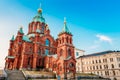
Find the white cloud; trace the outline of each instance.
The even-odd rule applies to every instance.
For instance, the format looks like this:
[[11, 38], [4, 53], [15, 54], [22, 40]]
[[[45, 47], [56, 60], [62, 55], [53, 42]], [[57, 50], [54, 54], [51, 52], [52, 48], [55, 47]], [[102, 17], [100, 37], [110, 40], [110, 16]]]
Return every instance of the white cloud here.
[[107, 42], [111, 44], [112, 43], [112, 39], [110, 37], [103, 35], [97, 34], [96, 37], [98, 37], [100, 41], [102, 41]]
[[93, 44], [87, 48], [89, 49], [87, 50], [96, 50], [101, 48], [101, 45], [105, 44], [101, 42], [106, 42], [110, 44], [112, 44], [112, 39], [109, 37], [105, 35], [98, 34], [95, 36], [99, 39], [98, 40], [94, 40]]

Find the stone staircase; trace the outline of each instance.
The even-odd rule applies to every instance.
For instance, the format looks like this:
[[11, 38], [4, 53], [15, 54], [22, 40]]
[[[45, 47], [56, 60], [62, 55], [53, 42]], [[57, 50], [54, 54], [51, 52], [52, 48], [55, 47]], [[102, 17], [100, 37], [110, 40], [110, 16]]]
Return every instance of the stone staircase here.
[[15, 70], [6, 70], [7, 76], [7, 80], [26, 80], [22, 72], [23, 71]]

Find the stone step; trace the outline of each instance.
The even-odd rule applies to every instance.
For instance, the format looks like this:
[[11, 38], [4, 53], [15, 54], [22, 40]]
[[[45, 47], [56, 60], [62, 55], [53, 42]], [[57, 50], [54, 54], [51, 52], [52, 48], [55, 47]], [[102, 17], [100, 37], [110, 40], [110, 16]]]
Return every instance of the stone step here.
[[15, 70], [6, 70], [7, 76], [7, 80], [25, 80], [25, 78], [22, 72], [23, 71]]

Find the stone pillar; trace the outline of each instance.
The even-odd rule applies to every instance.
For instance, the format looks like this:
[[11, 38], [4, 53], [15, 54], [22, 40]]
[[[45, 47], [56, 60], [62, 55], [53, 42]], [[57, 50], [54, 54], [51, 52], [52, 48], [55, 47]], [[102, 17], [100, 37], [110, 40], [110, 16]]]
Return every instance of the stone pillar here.
[[67, 64], [68, 63], [64, 62], [64, 78], [67, 79]]
[[14, 63], [14, 69], [18, 68], [17, 67], [17, 64], [18, 58], [16, 56]]
[[23, 67], [24, 56], [22, 53], [21, 58], [20, 69], [21, 71]]
[[8, 62], [6, 60], [5, 65], [5, 69], [8, 69]]
[[9, 69], [11, 70], [12, 69], [12, 65], [10, 61]]
[[37, 59], [37, 55], [35, 54], [34, 53], [33, 58], [32, 70], [36, 70], [36, 65], [37, 61], [36, 63]]

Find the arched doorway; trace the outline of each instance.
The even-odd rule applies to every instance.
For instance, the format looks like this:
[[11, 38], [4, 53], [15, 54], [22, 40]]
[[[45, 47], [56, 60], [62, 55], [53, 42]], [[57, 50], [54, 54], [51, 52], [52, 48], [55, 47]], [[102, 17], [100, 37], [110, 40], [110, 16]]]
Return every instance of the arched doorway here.
[[69, 79], [74, 78], [75, 78], [75, 64], [72, 62], [71, 62], [66, 66], [68, 67], [67, 74], [67, 78], [71, 78]]

